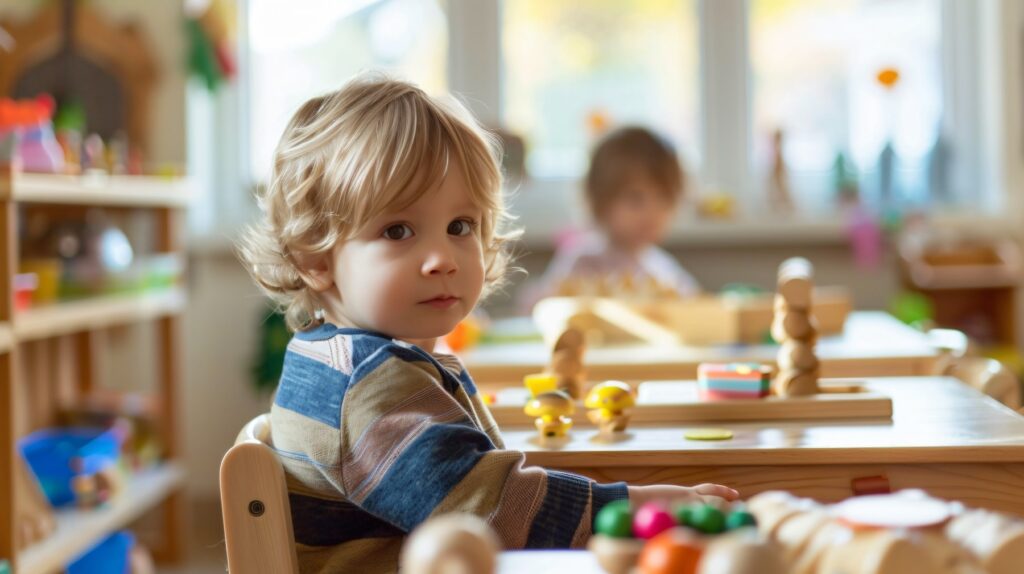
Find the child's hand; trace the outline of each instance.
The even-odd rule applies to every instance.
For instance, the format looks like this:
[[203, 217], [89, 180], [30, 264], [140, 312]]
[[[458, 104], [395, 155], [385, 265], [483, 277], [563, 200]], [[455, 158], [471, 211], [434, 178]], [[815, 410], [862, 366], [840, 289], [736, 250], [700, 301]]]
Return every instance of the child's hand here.
[[721, 485], [708, 483], [704, 483], [691, 487], [686, 487], [665, 485], [635, 486], [628, 487], [630, 501], [634, 507], [638, 507], [647, 502], [656, 501], [684, 502], [688, 501], [697, 502], [714, 502], [714, 497], [730, 501], [736, 500], [740, 494], [735, 490]]

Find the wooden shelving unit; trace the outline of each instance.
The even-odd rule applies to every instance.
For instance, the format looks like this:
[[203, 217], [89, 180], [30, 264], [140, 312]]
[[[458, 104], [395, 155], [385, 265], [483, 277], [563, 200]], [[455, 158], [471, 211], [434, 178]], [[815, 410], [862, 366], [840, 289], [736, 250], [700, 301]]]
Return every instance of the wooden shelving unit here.
[[[186, 179], [138, 176], [74, 176], [18, 173], [0, 165], [0, 413], [0, 531], [0, 558], [9, 560], [14, 572], [33, 574], [60, 572], [73, 559], [113, 532], [123, 528], [158, 506], [161, 510], [161, 539], [153, 551], [160, 558], [175, 559], [180, 556], [181, 512], [180, 490], [185, 474], [180, 460], [178, 396], [181, 371], [181, 315], [187, 304], [184, 287], [180, 284], [140, 293], [96, 296], [14, 311], [12, 283], [18, 268], [18, 212], [21, 205], [30, 205], [33, 210], [62, 210], [97, 207], [146, 212], [155, 224], [151, 244], [157, 253], [184, 256], [181, 238], [184, 212], [190, 201], [190, 185]], [[48, 537], [19, 549], [19, 509], [24, 509], [25, 493], [20, 491], [15, 471], [18, 438], [50, 424], [59, 405], [84, 398], [103, 385], [94, 361], [101, 353], [105, 330], [146, 322], [154, 324], [155, 388], [149, 389], [157, 404], [158, 426], [165, 459], [160, 465], [132, 476], [118, 496], [97, 510], [62, 509], [55, 512], [56, 528]], [[60, 393], [54, 393], [54, 378], [62, 379]]]

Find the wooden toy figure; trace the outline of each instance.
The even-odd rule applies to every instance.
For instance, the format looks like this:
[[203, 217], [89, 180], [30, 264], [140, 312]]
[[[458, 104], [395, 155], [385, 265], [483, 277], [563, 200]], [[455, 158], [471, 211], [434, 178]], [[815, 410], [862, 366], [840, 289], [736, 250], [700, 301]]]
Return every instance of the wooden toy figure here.
[[563, 391], [554, 391], [540, 394], [526, 404], [524, 411], [527, 415], [536, 417], [535, 425], [543, 438], [561, 437], [565, 436], [572, 425], [571, 415], [575, 413], [575, 407], [573, 399]]
[[771, 330], [772, 337], [781, 345], [778, 356], [779, 371], [773, 382], [773, 393], [783, 397], [817, 394], [819, 366], [814, 350], [817, 334], [816, 324], [811, 314], [813, 266], [805, 258], [790, 258], [779, 266], [777, 293], [775, 301], [775, 312]]
[[568, 328], [558, 338], [553, 349], [551, 362], [549, 370], [558, 377], [557, 388], [566, 392], [573, 400], [581, 397], [585, 380], [585, 371], [583, 365], [583, 358], [585, 350], [585, 339], [582, 331], [574, 328]]
[[784, 133], [781, 129], [775, 129], [772, 134], [772, 164], [771, 173], [768, 184], [768, 198], [771, 209], [776, 212], [785, 213], [790, 213], [794, 210], [783, 153]]
[[584, 405], [589, 410], [587, 414], [589, 420], [598, 426], [600, 434], [608, 434], [625, 431], [630, 417], [624, 410], [635, 406], [635, 401], [630, 386], [622, 381], [606, 381], [593, 387], [587, 395]]
[[477, 516], [466, 513], [451, 513], [430, 519], [415, 529], [403, 547], [400, 560], [400, 570], [406, 574], [442, 574], [450, 572], [460, 572], [478, 574], [494, 574], [496, 570], [496, 557], [501, 548], [495, 534], [487, 523]]

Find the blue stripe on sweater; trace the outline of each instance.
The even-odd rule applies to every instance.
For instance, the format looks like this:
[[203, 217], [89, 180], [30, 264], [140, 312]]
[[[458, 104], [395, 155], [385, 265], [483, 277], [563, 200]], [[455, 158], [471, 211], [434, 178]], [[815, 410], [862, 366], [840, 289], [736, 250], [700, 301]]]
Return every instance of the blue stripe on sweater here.
[[407, 447], [403, 451], [375, 488], [360, 504], [363, 508], [406, 530], [410, 531], [428, 517], [434, 509], [494, 446], [486, 435], [475, 428], [467, 421], [466, 426], [455, 424], [440, 424], [429, 427]]
[[405, 534], [401, 529], [368, 513], [350, 502], [325, 499], [293, 493], [289, 493], [289, 497], [295, 541], [300, 544], [319, 547], [332, 546], [355, 540], [370, 538], [385, 538], [401, 536]]
[[569, 548], [590, 499], [591, 489], [591, 481], [581, 476], [549, 470], [546, 491], [543, 502], [531, 526], [525, 548]]
[[283, 369], [274, 404], [335, 428], [340, 428], [341, 405], [348, 382], [348, 376], [317, 360], [289, 351], [285, 356]]

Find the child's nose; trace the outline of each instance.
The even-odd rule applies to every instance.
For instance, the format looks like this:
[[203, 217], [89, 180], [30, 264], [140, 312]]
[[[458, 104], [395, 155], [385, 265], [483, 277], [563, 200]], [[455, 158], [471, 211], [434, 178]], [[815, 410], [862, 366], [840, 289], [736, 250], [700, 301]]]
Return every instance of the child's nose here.
[[437, 275], [448, 275], [457, 271], [458, 267], [453, 254], [449, 248], [440, 246], [433, 249], [428, 253], [423, 265], [423, 274], [428, 276]]

